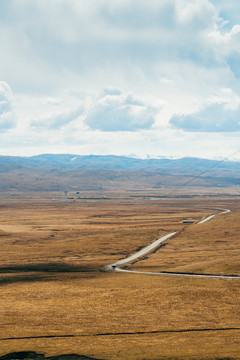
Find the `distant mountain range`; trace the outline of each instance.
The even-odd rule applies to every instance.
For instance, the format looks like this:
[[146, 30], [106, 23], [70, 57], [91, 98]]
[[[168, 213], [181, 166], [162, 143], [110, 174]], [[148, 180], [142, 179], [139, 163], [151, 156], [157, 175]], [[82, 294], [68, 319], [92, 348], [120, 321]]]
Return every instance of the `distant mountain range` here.
[[85, 156], [66, 154], [59, 155], [47, 154], [28, 157], [0, 156], [0, 191], [6, 192], [19, 191], [116, 191], [128, 190], [140, 191], [178, 187], [191, 181], [191, 187], [230, 187], [236, 185], [240, 186], [240, 162], [232, 162], [228, 161], [220, 162], [210, 160], [195, 158], [169, 159], [141, 159], [111, 155], [105, 156], [91, 155]]
[[0, 166], [5, 165], [10, 165], [27, 167], [32, 168], [72, 169], [113, 170], [132, 171], [157, 172], [194, 175], [202, 171], [212, 168], [211, 171], [213, 175], [219, 172], [228, 174], [230, 170], [231, 173], [240, 171], [240, 162], [228, 161], [219, 162], [215, 160], [188, 157], [177, 159], [157, 159], [153, 158], [149, 159], [141, 159], [122, 156], [108, 155], [104, 156], [100, 155], [89, 155], [85, 156], [81, 155], [61, 154], [43, 154], [29, 157], [7, 156], [0, 156]]

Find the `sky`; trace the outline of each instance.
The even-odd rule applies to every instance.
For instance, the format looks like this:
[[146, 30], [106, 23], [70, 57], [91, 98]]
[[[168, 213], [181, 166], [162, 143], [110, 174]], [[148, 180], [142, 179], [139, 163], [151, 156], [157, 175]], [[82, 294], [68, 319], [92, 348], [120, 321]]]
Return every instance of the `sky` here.
[[[240, 2], [234, 0], [33, 0], [0, 0], [0, 155], [13, 155], [28, 156], [45, 153], [98, 154], [104, 155], [109, 154], [145, 157], [178, 157], [191, 156], [205, 158], [220, 159], [228, 156], [240, 148]], [[231, 158], [240, 159], [240, 152]]]

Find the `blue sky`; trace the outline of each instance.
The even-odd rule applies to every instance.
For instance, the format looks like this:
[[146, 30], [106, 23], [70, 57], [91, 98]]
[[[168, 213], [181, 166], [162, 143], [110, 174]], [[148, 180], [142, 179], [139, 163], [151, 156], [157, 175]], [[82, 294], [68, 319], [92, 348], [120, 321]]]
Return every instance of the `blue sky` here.
[[233, 0], [87, 0], [0, 0], [0, 155], [29, 155], [43, 153], [105, 154], [172, 157], [193, 156], [209, 158], [223, 158], [240, 147], [240, 2]]

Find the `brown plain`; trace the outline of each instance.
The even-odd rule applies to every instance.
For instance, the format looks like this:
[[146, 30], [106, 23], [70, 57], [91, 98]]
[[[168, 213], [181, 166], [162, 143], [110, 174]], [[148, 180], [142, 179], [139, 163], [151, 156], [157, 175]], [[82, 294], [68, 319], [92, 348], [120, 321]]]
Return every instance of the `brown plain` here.
[[[208, 359], [225, 358], [240, 359], [240, 280], [229, 280], [111, 273], [100, 271], [104, 266], [128, 255], [163, 235], [174, 230], [179, 232], [177, 236], [168, 240], [166, 245], [146, 259], [133, 264], [130, 269], [144, 271], [160, 271], [213, 274], [229, 274], [240, 275], [240, 253], [239, 249], [240, 207], [238, 197], [162, 199], [155, 200], [131, 197], [103, 200], [54, 201], [43, 197], [29, 198], [6, 200], [0, 201], [0, 283], [1, 287], [0, 308], [0, 356], [15, 351], [34, 351], [49, 356], [75, 353], [102, 359]], [[182, 219], [200, 220], [215, 212], [210, 208], [221, 208], [233, 209], [234, 212], [217, 216], [209, 222], [201, 225], [182, 225]]]

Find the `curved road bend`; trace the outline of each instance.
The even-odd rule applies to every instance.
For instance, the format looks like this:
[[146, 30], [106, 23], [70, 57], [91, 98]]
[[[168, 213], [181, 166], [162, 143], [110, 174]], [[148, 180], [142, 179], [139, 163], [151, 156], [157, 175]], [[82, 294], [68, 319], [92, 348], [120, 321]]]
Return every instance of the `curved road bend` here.
[[[105, 269], [109, 271], [113, 271], [129, 273], [140, 274], [158, 275], [171, 276], [193, 277], [204, 278], [208, 278], [229, 279], [240, 279], [240, 276], [222, 275], [217, 275], [195, 274], [178, 273], [154, 272], [147, 272], [128, 270], [122, 269], [122, 266], [128, 265], [153, 252], [159, 247], [161, 243], [165, 242], [168, 239], [174, 236], [178, 232], [172, 232], [158, 239], [151, 244], [145, 247], [139, 251], [132, 255], [126, 258], [113, 263], [106, 266]], [[196, 224], [201, 224], [205, 223], [217, 215], [211, 215]], [[223, 211], [219, 214], [226, 214], [232, 210], [226, 209], [215, 208], [215, 210]]]
[[[212, 218], [216, 216], [216, 214], [212, 215], [211, 215], [206, 218], [205, 219], [200, 221], [199, 223], [198, 221], [198, 224], [202, 224], [206, 222], [211, 220]], [[223, 211], [219, 214], [224, 214], [232, 211], [228, 209], [224, 209], [216, 208], [213, 210], [218, 210]]]

